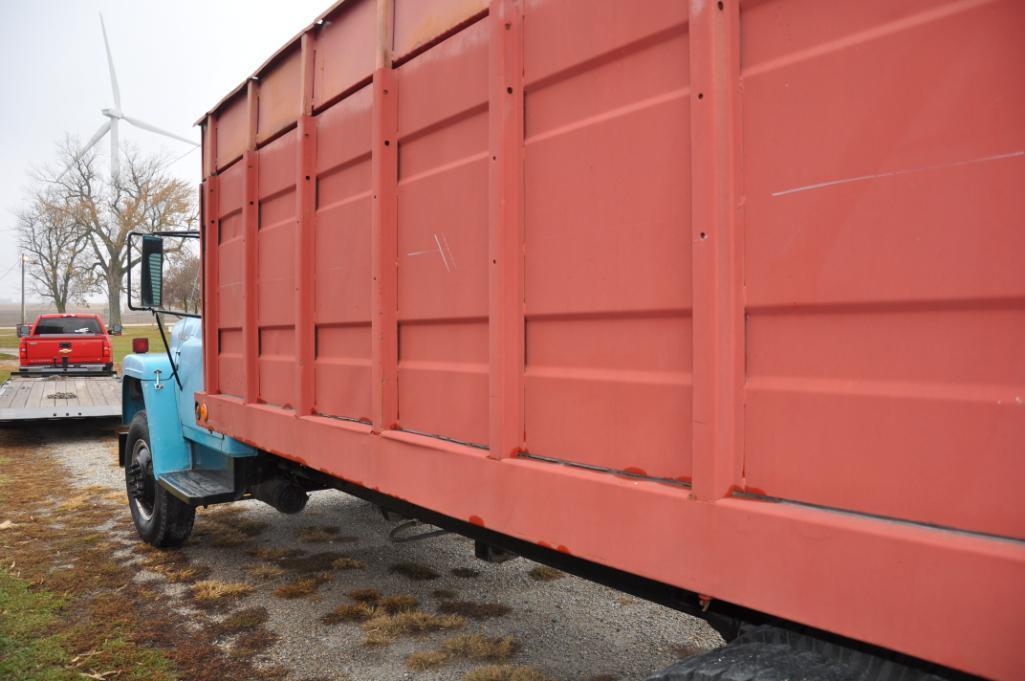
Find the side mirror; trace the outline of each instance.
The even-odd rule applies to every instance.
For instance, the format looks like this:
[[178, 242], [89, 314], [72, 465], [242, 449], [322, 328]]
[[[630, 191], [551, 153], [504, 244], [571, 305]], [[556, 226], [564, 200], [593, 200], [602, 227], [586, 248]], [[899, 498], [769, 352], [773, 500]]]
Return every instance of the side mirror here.
[[140, 299], [143, 307], [161, 307], [162, 301], [163, 238], [146, 234], [142, 239], [142, 250]]
[[16, 333], [18, 338], [29, 336], [31, 332], [31, 325], [25, 324], [19, 324], [16, 328]]
[[121, 335], [123, 332], [123, 326], [120, 324], [113, 324], [108, 330], [110, 335]]

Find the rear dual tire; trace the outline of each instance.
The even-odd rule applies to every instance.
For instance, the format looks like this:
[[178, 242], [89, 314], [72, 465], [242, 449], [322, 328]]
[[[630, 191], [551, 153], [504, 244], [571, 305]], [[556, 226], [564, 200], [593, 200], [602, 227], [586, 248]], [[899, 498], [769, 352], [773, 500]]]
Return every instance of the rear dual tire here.
[[192, 530], [195, 517], [195, 508], [179, 500], [165, 490], [156, 480], [154, 475], [152, 450], [146, 411], [141, 409], [133, 418], [129, 430], [126, 445], [125, 480], [132, 519], [140, 538], [152, 546], [162, 548], [179, 546], [187, 540]]

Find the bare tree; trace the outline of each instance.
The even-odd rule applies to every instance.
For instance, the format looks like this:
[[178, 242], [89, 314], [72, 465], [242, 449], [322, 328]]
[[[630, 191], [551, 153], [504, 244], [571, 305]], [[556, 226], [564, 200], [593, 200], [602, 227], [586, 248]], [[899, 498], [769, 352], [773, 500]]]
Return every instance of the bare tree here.
[[84, 302], [87, 293], [96, 288], [84, 256], [89, 246], [87, 235], [78, 227], [68, 207], [52, 190], [43, 189], [32, 196], [29, 206], [19, 213], [17, 219], [18, 240], [19, 248], [28, 259], [30, 266], [27, 271], [36, 293], [52, 301], [58, 312], [66, 312], [69, 304]]
[[66, 141], [61, 150], [61, 167], [67, 166], [67, 171], [52, 181], [56, 193], [66, 205], [77, 227], [85, 234], [92, 273], [100, 281], [108, 299], [110, 325], [120, 324], [123, 288], [128, 266], [127, 257], [128, 234], [133, 231], [180, 230], [194, 228], [197, 218], [194, 189], [184, 181], [167, 175], [163, 158], [143, 155], [131, 147], [124, 149], [118, 174], [108, 181], [98, 172], [95, 153], [80, 153], [78, 145]]
[[193, 252], [185, 249], [170, 257], [163, 283], [163, 293], [164, 307], [191, 313], [199, 313], [201, 304], [201, 265], [199, 257]]

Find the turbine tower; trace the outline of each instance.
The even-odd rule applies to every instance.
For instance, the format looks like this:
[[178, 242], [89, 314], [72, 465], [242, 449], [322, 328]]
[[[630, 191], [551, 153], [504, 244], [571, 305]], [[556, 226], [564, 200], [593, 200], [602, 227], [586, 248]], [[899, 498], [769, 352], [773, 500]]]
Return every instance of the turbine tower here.
[[110, 163], [110, 176], [112, 183], [118, 175], [120, 155], [119, 146], [119, 124], [121, 120], [137, 128], [155, 133], [196, 147], [200, 146], [196, 142], [124, 114], [121, 107], [120, 91], [113, 59], [103, 17], [101, 12], [100, 17], [101, 29], [103, 36], [112, 90], [114, 107], [101, 109], [102, 115], [108, 118], [57, 178], [57, 182], [93, 147], [101, 141], [103, 137], [109, 133], [111, 150]]

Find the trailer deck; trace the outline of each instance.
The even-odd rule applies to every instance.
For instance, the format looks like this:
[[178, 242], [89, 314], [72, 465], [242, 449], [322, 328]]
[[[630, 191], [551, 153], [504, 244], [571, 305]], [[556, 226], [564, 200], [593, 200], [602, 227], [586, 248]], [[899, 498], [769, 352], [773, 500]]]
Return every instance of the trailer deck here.
[[0, 386], [0, 421], [102, 417], [121, 416], [121, 380], [119, 376], [95, 376], [87, 377], [61, 374], [37, 377], [13, 376]]

